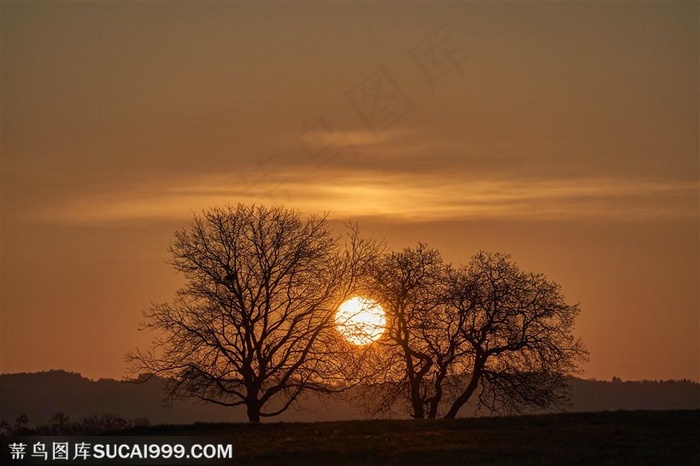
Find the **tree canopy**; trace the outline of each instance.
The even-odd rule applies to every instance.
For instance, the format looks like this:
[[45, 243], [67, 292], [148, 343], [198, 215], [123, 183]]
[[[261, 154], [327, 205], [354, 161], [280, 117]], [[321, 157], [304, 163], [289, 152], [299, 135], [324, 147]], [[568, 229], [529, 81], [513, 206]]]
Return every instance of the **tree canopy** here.
[[357, 227], [350, 226], [345, 242], [332, 234], [325, 217], [311, 217], [304, 220], [298, 212], [280, 207], [239, 206], [211, 209], [195, 217], [190, 227], [177, 232], [170, 248], [173, 267], [187, 279], [186, 285], [179, 290], [171, 303], [157, 304], [143, 314], [148, 319], [145, 328], [160, 331], [149, 351], [136, 351], [128, 356], [134, 371], [160, 375], [169, 379], [169, 391], [172, 396], [195, 396], [203, 400], [227, 406], [245, 405], [251, 422], [283, 412], [306, 390], [334, 391], [333, 381], [345, 376], [345, 344], [332, 326], [335, 309], [351, 294], [358, 276], [376, 251], [376, 245], [359, 238]]
[[564, 406], [567, 400], [566, 377], [576, 372], [577, 364], [588, 357], [583, 344], [572, 335], [575, 319], [579, 311], [578, 305], [568, 305], [559, 286], [541, 274], [524, 272], [506, 254], [479, 252], [462, 268], [444, 263], [438, 251], [420, 244], [416, 247], [385, 254], [373, 267], [372, 288], [386, 308], [389, 317], [386, 335], [380, 342], [387, 368], [367, 386], [367, 394], [362, 398], [373, 413], [391, 410], [401, 400], [406, 403], [410, 416], [417, 418], [456, 417], [462, 407], [476, 395], [479, 407], [494, 411], [518, 411], [524, 408], [547, 408]]

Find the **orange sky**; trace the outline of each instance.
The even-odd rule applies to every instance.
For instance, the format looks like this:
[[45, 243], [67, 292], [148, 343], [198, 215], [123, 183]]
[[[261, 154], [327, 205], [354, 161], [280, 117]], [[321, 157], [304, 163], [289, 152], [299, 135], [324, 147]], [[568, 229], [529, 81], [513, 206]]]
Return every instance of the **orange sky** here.
[[62, 368], [93, 377], [125, 376], [124, 354], [152, 337], [137, 331], [142, 308], [171, 298], [181, 281], [165, 263], [172, 232], [188, 223], [192, 211], [228, 202], [280, 202], [308, 213], [330, 211], [333, 220], [358, 219], [367, 235], [385, 239], [395, 249], [424, 240], [458, 264], [480, 249], [508, 252], [524, 269], [543, 272], [562, 285], [569, 301], [582, 303], [577, 332], [592, 352], [584, 377], [633, 379], [700, 378], [700, 302], [698, 98], [698, 3], [503, 3], [499, 4], [235, 3], [2, 2], [2, 303], [0, 372], [12, 372]]

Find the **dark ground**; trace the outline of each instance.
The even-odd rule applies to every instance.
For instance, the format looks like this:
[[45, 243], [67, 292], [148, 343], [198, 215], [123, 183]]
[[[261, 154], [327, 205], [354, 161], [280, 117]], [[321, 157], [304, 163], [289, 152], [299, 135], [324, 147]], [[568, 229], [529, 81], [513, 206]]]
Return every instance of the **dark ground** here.
[[123, 433], [129, 435], [230, 435], [236, 450], [235, 464], [246, 465], [431, 465], [547, 465], [551, 464], [566, 465], [595, 464], [600, 465], [700, 465], [700, 410], [681, 411], [627, 411], [583, 413], [428, 421], [394, 421], [388, 420], [307, 423], [221, 424], [167, 425], [136, 428]]

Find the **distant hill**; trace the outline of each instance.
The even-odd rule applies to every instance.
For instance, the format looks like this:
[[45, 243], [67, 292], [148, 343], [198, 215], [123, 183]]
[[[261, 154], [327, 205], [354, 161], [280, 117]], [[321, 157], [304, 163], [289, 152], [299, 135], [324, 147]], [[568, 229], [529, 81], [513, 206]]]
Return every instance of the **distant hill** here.
[[[22, 413], [28, 416], [30, 425], [44, 424], [55, 411], [62, 411], [75, 420], [93, 414], [113, 413], [125, 418], [147, 418], [154, 424], [192, 423], [197, 422], [237, 422], [246, 420], [244, 410], [227, 408], [190, 400], [175, 401], [169, 409], [163, 403], [162, 381], [155, 379], [143, 384], [107, 379], [92, 381], [76, 373], [55, 370], [35, 373], [0, 374], [0, 418], [11, 423]], [[700, 384], [689, 380], [675, 381], [603, 381], [571, 379], [573, 405], [570, 411], [700, 409]], [[361, 419], [367, 417], [361, 409], [345, 401], [324, 402], [315, 396], [310, 396], [302, 402], [305, 409], [295, 409], [273, 419], [277, 421], [316, 421]], [[470, 410], [465, 406], [464, 415], [468, 415]]]
[[687, 380], [651, 381], [622, 381], [618, 379], [611, 381], [606, 381], [571, 379], [573, 408], [568, 411], [577, 412], [612, 410], [657, 410], [700, 409], [700, 383]]
[[[230, 422], [247, 421], [244, 409], [234, 409], [192, 400], [175, 400], [170, 407], [165, 405], [161, 380], [155, 378], [139, 384], [111, 379], [89, 380], [79, 374], [58, 370], [34, 373], [0, 374], [0, 420], [13, 421], [21, 414], [27, 414], [31, 426], [43, 423], [55, 412], [62, 411], [75, 420], [94, 414], [112, 413], [128, 419], [145, 417], [153, 424], [208, 422]], [[362, 411], [346, 403], [334, 402], [332, 407], [327, 408], [314, 396], [308, 404], [310, 409], [292, 410], [274, 419], [281, 421], [346, 420], [364, 418]]]

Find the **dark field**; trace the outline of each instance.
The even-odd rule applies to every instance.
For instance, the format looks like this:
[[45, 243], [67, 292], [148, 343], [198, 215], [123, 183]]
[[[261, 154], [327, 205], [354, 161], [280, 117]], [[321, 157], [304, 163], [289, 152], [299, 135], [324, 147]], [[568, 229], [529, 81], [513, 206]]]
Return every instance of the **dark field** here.
[[230, 435], [236, 450], [236, 465], [393, 465], [397, 464], [430, 465], [456, 464], [465, 465], [535, 465], [550, 464], [573, 465], [580, 464], [687, 465], [700, 464], [700, 410], [682, 411], [628, 411], [466, 419], [447, 421], [361, 421], [310, 423], [218, 424], [172, 425], [136, 428], [124, 433], [131, 435]]

